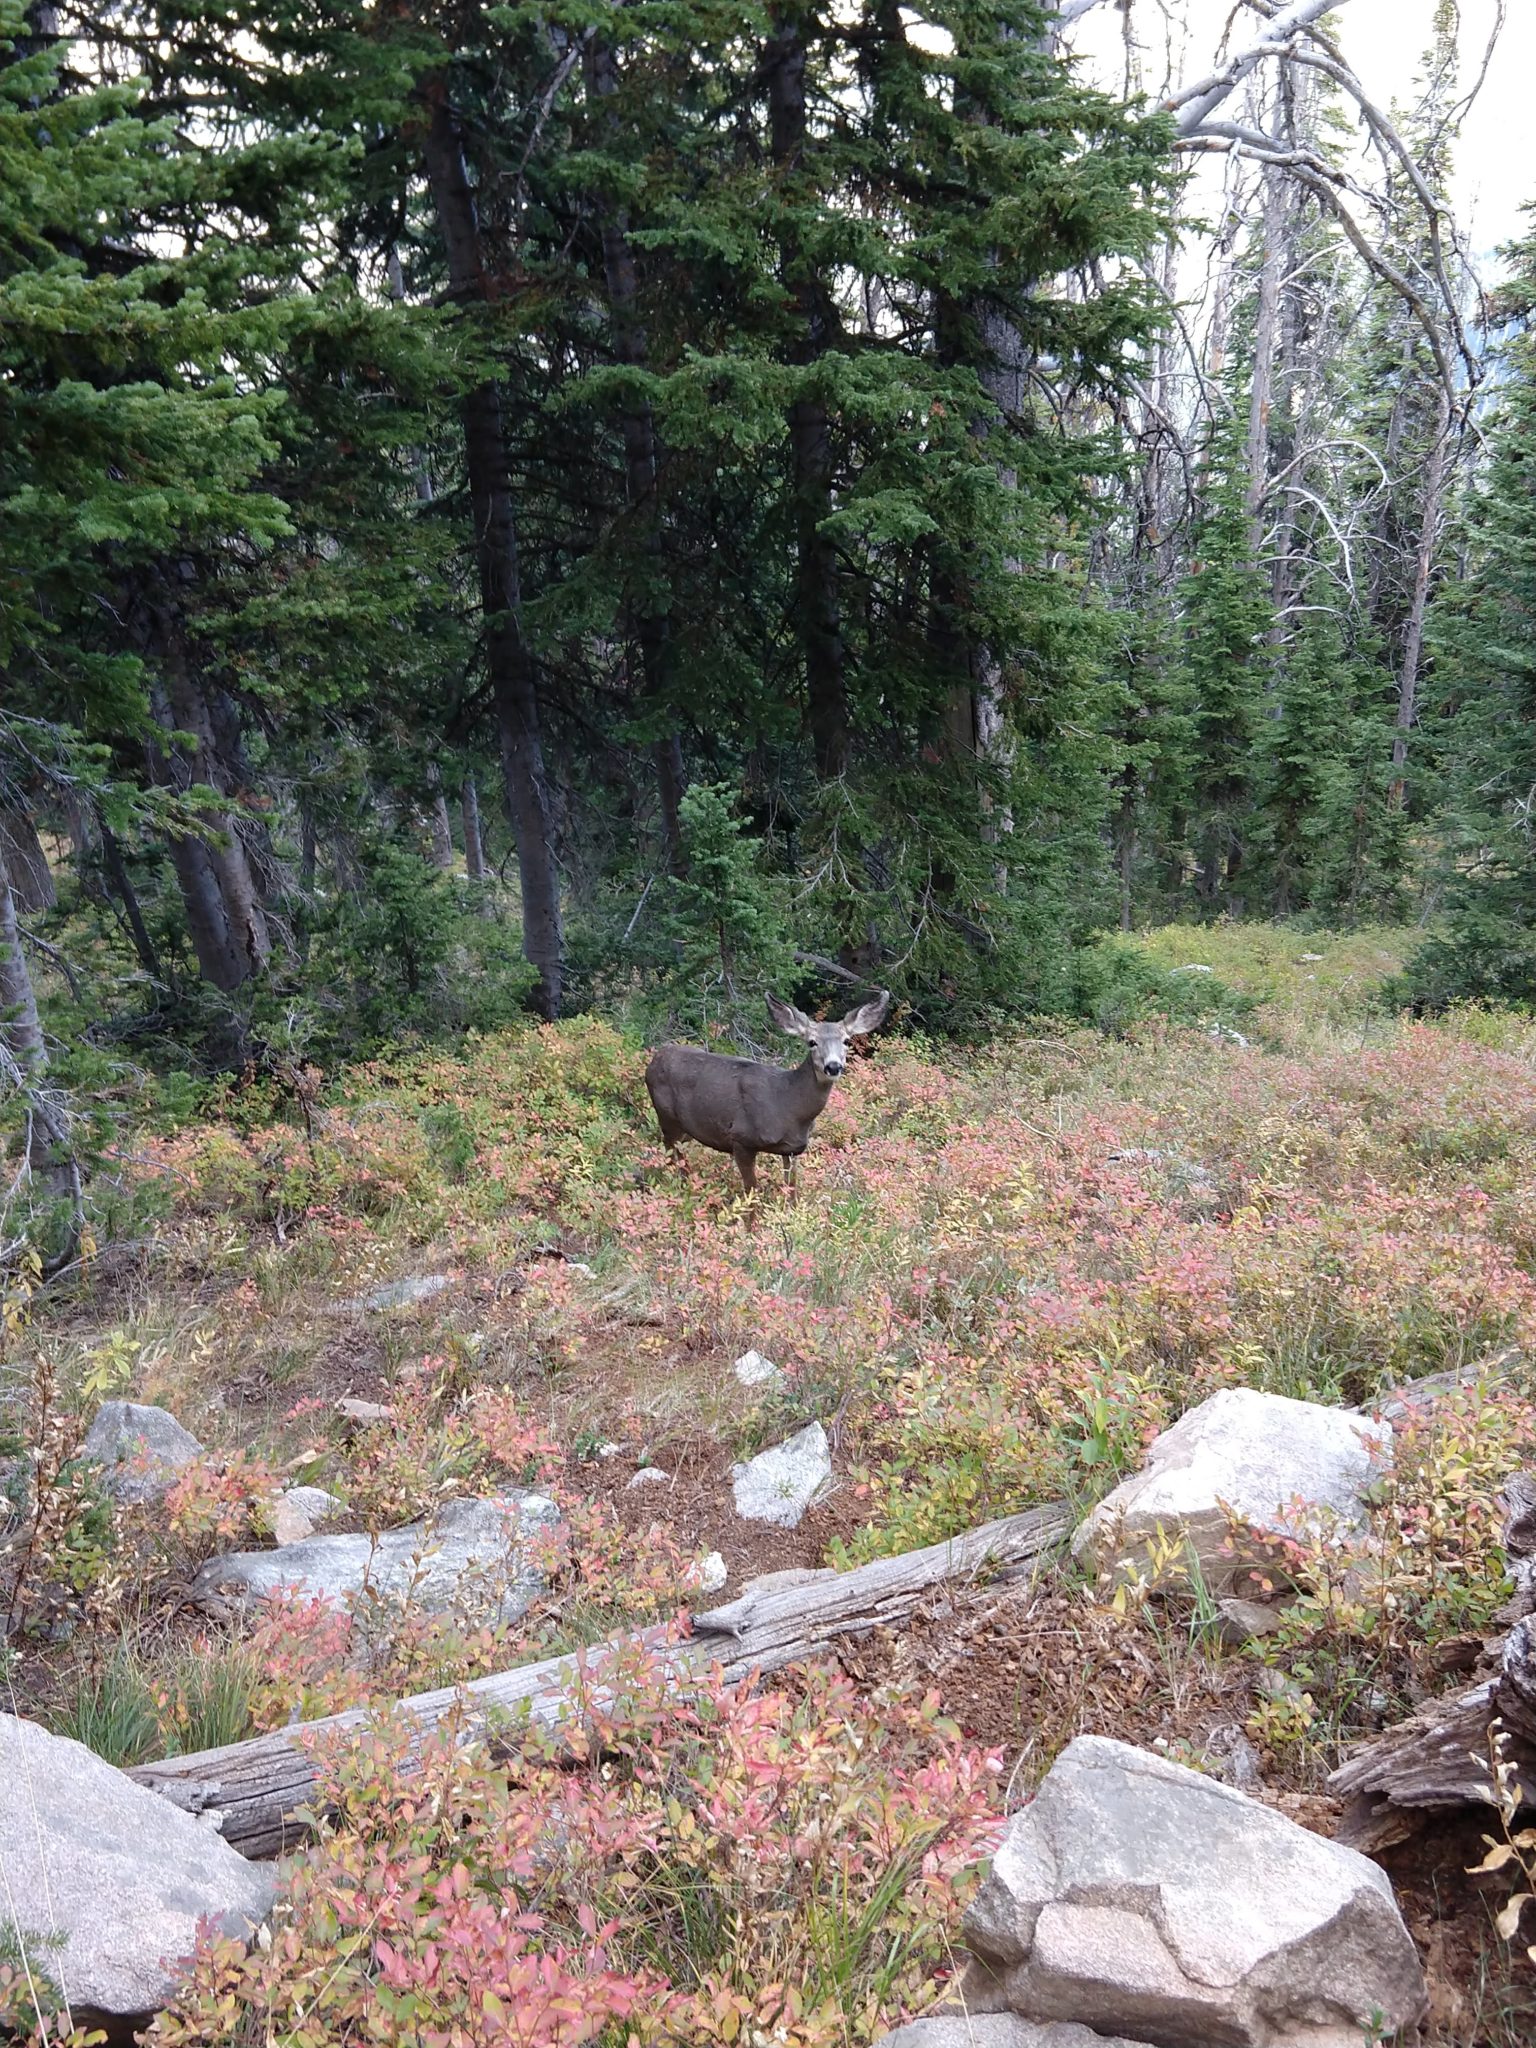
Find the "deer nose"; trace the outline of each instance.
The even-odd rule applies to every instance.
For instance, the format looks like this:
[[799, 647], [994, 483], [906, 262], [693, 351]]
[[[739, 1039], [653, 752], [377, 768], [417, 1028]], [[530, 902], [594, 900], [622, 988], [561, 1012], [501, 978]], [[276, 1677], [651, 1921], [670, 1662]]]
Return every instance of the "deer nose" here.
[[836, 1077], [842, 1072], [843, 1068], [842, 1062], [832, 1058], [824, 1063], [824, 1070], [829, 1077]]

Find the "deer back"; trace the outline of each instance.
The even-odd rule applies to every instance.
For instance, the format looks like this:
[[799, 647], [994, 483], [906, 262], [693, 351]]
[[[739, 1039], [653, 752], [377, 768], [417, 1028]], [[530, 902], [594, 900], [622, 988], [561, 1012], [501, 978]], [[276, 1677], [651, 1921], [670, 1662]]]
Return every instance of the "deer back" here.
[[696, 1141], [725, 1152], [741, 1147], [757, 1152], [794, 1154], [804, 1149], [812, 1126], [831, 1090], [815, 1078], [809, 1059], [791, 1070], [684, 1046], [666, 1045], [654, 1053], [646, 1072], [647, 1087], [663, 1127], [670, 1122]]

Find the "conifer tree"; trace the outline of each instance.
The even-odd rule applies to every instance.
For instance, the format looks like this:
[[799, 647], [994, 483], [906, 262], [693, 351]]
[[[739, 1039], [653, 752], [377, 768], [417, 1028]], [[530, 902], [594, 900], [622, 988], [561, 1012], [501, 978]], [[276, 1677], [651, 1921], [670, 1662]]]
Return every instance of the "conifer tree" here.
[[1425, 944], [1410, 967], [1410, 983], [1426, 1002], [1473, 996], [1530, 1003], [1536, 997], [1536, 616], [1536, 233], [1507, 251], [1511, 274], [1497, 307], [1509, 330], [1499, 352], [1500, 374], [1487, 469], [1467, 512], [1473, 566], [1465, 581], [1442, 594], [1433, 628], [1442, 721], [1450, 763], [1451, 798], [1445, 881], [1446, 931]]

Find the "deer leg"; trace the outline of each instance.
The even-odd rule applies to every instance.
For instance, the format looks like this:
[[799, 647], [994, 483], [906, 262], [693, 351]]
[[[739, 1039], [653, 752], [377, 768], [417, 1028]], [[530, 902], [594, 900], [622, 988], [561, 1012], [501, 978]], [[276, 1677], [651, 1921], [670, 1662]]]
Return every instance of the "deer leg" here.
[[792, 1203], [797, 1202], [798, 1198], [797, 1170], [798, 1162], [798, 1155], [784, 1154], [782, 1158], [787, 1199]]
[[745, 1193], [749, 1197], [754, 1194], [756, 1186], [756, 1154], [750, 1147], [738, 1146], [733, 1147], [732, 1155], [742, 1180]]

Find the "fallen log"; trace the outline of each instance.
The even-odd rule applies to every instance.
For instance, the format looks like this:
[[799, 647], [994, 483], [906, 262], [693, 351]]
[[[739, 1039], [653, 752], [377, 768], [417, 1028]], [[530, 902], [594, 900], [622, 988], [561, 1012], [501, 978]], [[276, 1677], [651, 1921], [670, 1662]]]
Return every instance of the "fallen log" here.
[[1517, 1347], [1502, 1353], [1480, 1357], [1459, 1366], [1395, 1385], [1359, 1406], [1358, 1413], [1395, 1424], [1433, 1407], [1441, 1399], [1454, 1396], [1480, 1384], [1504, 1382], [1518, 1384], [1527, 1379], [1525, 1354]]
[[1335, 1833], [1340, 1840], [1369, 1854], [1414, 1835], [1434, 1811], [1499, 1802], [1495, 1763], [1508, 1767], [1506, 1790], [1522, 1806], [1536, 1805], [1536, 1474], [1518, 1473], [1505, 1487], [1506, 1522], [1502, 1536], [1516, 1590], [1501, 1617], [1513, 1623], [1506, 1634], [1483, 1644], [1470, 1687], [1422, 1704], [1408, 1719], [1381, 1735], [1330, 1775], [1327, 1790], [1346, 1805]]
[[[693, 1618], [691, 1635], [678, 1641], [664, 1628], [625, 1632], [588, 1649], [398, 1701], [424, 1734], [446, 1724], [461, 1740], [484, 1732], [503, 1716], [522, 1716], [556, 1733], [606, 1705], [622, 1686], [625, 1663], [645, 1655], [680, 1694], [716, 1669], [731, 1683], [824, 1655], [837, 1640], [898, 1623], [935, 1585], [986, 1576], [994, 1583], [1029, 1576], [1064, 1543], [1071, 1523], [1065, 1507], [1052, 1505], [1001, 1520], [920, 1550], [876, 1561], [848, 1572], [791, 1572], [751, 1582], [737, 1599]], [[316, 1795], [319, 1771], [314, 1746], [365, 1726], [371, 1710], [361, 1709], [286, 1728], [241, 1743], [136, 1766], [128, 1775], [184, 1809], [205, 1816], [232, 1846], [251, 1858], [277, 1855], [303, 1841], [311, 1824], [302, 1816]]]

